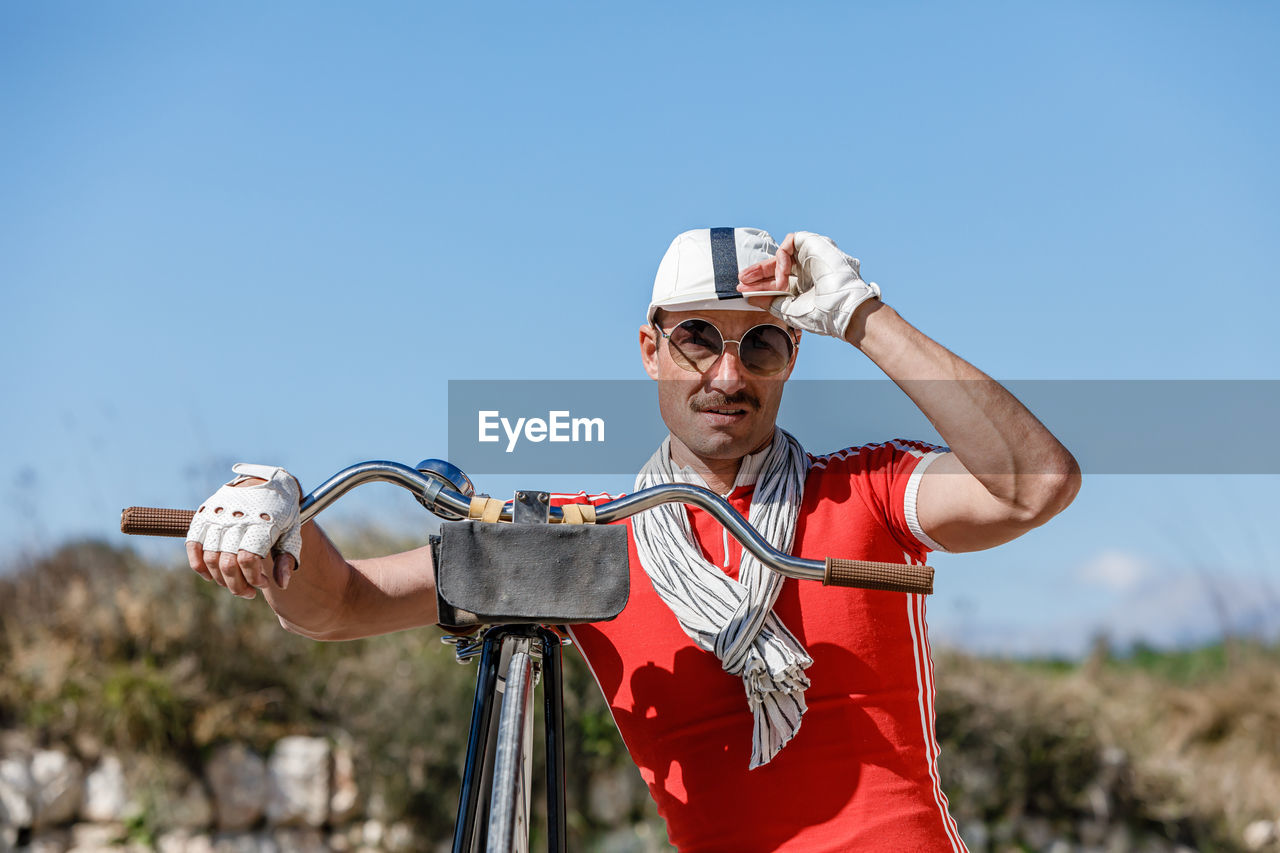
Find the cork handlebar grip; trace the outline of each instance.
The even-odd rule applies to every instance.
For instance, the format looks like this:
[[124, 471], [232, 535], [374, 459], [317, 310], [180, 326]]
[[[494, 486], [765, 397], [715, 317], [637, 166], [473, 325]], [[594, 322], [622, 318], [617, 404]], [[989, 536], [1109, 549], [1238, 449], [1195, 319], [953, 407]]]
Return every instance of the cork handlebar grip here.
[[134, 506], [122, 509], [120, 527], [122, 532], [128, 534], [185, 538], [195, 512], [188, 510], [171, 509]]
[[924, 565], [912, 565], [831, 558], [827, 558], [825, 562], [826, 572], [823, 581], [824, 585], [851, 587], [873, 590], [928, 594], [933, 592], [934, 568]]

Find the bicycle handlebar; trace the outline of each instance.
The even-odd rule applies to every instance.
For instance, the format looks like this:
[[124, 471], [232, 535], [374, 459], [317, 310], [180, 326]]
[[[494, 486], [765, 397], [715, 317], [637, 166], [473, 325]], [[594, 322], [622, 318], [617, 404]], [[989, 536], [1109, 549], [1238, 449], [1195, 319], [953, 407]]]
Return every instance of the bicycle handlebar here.
[[[933, 570], [930, 566], [828, 558], [823, 562], [790, 556], [772, 547], [742, 516], [721, 498], [705, 488], [686, 484], [669, 484], [647, 488], [596, 506], [596, 524], [620, 521], [664, 503], [679, 502], [703, 509], [725, 528], [732, 537], [770, 569], [785, 576], [805, 580], [817, 580], [830, 585], [899, 592], [930, 594], [933, 590]], [[467, 517], [472, 502], [468, 496], [446, 486], [443, 481], [397, 462], [371, 461], [354, 464], [331, 477], [302, 499], [299, 518], [305, 524], [352, 488], [370, 482], [389, 482], [407, 489], [427, 509], [438, 514]], [[194, 513], [189, 510], [130, 507], [121, 512], [121, 529], [125, 534], [185, 537]], [[550, 508], [551, 523], [563, 523], [563, 510]], [[511, 521], [512, 508], [504, 508], [499, 521]]]

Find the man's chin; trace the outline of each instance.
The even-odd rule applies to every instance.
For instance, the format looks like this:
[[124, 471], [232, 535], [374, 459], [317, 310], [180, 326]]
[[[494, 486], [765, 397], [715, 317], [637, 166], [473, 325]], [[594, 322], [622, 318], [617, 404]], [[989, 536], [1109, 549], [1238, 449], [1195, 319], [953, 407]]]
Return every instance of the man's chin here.
[[695, 454], [704, 459], [729, 460], [742, 458], [755, 450], [765, 440], [751, 435], [736, 434], [732, 432], [716, 430], [701, 430], [695, 435], [682, 439], [687, 447]]

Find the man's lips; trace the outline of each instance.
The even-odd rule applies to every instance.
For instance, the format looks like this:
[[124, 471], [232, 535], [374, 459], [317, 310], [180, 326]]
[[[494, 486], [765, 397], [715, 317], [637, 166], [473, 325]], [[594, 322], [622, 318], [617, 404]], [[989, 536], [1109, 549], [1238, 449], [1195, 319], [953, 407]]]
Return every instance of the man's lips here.
[[758, 402], [744, 394], [737, 399], [729, 397], [694, 399], [690, 401], [690, 407], [714, 426], [725, 426], [738, 423], [746, 419], [751, 413], [759, 408]]
[[713, 426], [727, 426], [744, 421], [748, 416], [748, 410], [744, 408], [731, 406], [699, 408], [698, 413]]

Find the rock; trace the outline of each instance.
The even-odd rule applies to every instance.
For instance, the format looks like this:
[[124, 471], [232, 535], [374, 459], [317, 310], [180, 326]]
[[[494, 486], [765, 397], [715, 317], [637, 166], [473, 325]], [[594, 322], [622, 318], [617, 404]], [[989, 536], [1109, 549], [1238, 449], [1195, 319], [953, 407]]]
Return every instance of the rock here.
[[367, 848], [365, 840], [365, 826], [363, 822], [351, 824], [343, 830], [333, 833], [330, 837], [331, 848], [336, 851], [350, 851], [354, 853]]
[[335, 853], [349, 853], [355, 849], [358, 843], [352, 836], [351, 829], [334, 831], [329, 835], [327, 841], [329, 850]]
[[31, 827], [33, 820], [33, 801], [35, 790], [35, 783], [30, 772], [29, 761], [23, 758], [11, 757], [0, 759], [0, 825], [17, 829]]
[[[247, 829], [257, 823], [263, 812], [263, 805], [267, 796], [267, 768], [262, 758], [241, 744], [229, 744], [218, 749], [206, 764], [205, 773], [212, 791], [217, 825], [220, 830], [230, 831]], [[214, 840], [215, 849], [222, 850], [218, 845], [227, 840], [220, 836]]]
[[69, 853], [119, 853], [122, 848], [117, 844], [126, 838], [127, 833], [123, 823], [79, 823], [72, 826], [70, 832], [71, 837]]
[[34, 835], [28, 845], [22, 849], [24, 853], [67, 853], [70, 847], [71, 841], [70, 833], [65, 830], [52, 830]]
[[123, 819], [128, 800], [128, 789], [122, 764], [116, 755], [106, 755], [95, 768], [85, 776], [80, 813], [84, 820], [103, 823], [119, 821]]
[[164, 833], [157, 838], [155, 848], [158, 853], [214, 853], [214, 848], [212, 840], [208, 835], [192, 832], [184, 829]]
[[99, 761], [103, 753], [103, 743], [95, 736], [87, 732], [79, 731], [72, 736], [73, 751], [85, 762], [92, 763]]
[[158, 830], [188, 830], [195, 832], [210, 827], [214, 819], [214, 808], [208, 791], [184, 764], [171, 757], [140, 757], [125, 767], [127, 804], [124, 809], [124, 820], [140, 820]]
[[352, 821], [359, 813], [360, 799], [356, 776], [355, 763], [353, 751], [347, 739], [339, 739], [333, 750], [333, 767], [329, 808], [329, 823], [338, 826]]
[[361, 837], [361, 841], [364, 846], [376, 848], [380, 847], [382, 842], [385, 829], [384, 824], [377, 820], [366, 820], [362, 826]]
[[280, 739], [274, 746], [268, 764], [268, 792], [266, 810], [268, 823], [275, 826], [304, 825], [318, 828], [328, 819], [330, 795], [330, 748], [327, 739], [291, 736]]
[[382, 791], [374, 790], [367, 798], [364, 811], [365, 816], [371, 819], [383, 821], [394, 820], [398, 815], [393, 813], [388, 800]]
[[29, 732], [16, 729], [5, 729], [0, 731], [0, 755], [13, 758], [20, 757], [28, 757], [36, 750], [36, 744]]
[[979, 820], [975, 820], [966, 823], [960, 829], [960, 833], [970, 853], [986, 853], [990, 846], [990, 832], [985, 823]]
[[213, 853], [280, 853], [280, 849], [273, 838], [269, 835], [264, 833], [221, 833], [213, 837]]
[[411, 825], [403, 820], [391, 825], [386, 832], [383, 847], [389, 853], [411, 853], [421, 848]]
[[186, 853], [191, 834], [184, 830], [176, 830], [160, 834], [156, 839], [155, 846], [157, 853]]
[[289, 828], [275, 830], [273, 837], [280, 853], [329, 853], [330, 849], [326, 843], [324, 837], [319, 830], [307, 828]]
[[159, 824], [167, 828], [197, 830], [208, 828], [213, 824], [215, 815], [213, 803], [206, 789], [199, 780], [192, 778], [185, 787], [180, 788], [180, 794], [174, 796], [172, 792], [165, 798]]
[[33, 808], [33, 826], [37, 828], [69, 823], [75, 819], [80, 806], [83, 784], [83, 767], [73, 758], [60, 750], [39, 750], [32, 756], [30, 770], [34, 785]]
[[155, 846], [157, 853], [186, 853], [191, 834], [181, 829], [169, 832], [160, 834], [156, 839]]
[[204, 834], [198, 834], [191, 837], [187, 843], [185, 853], [215, 853], [212, 837]]
[[1243, 832], [1242, 839], [1246, 849], [1253, 851], [1260, 851], [1275, 843], [1280, 835], [1276, 822], [1265, 820], [1258, 820], [1247, 825]]

